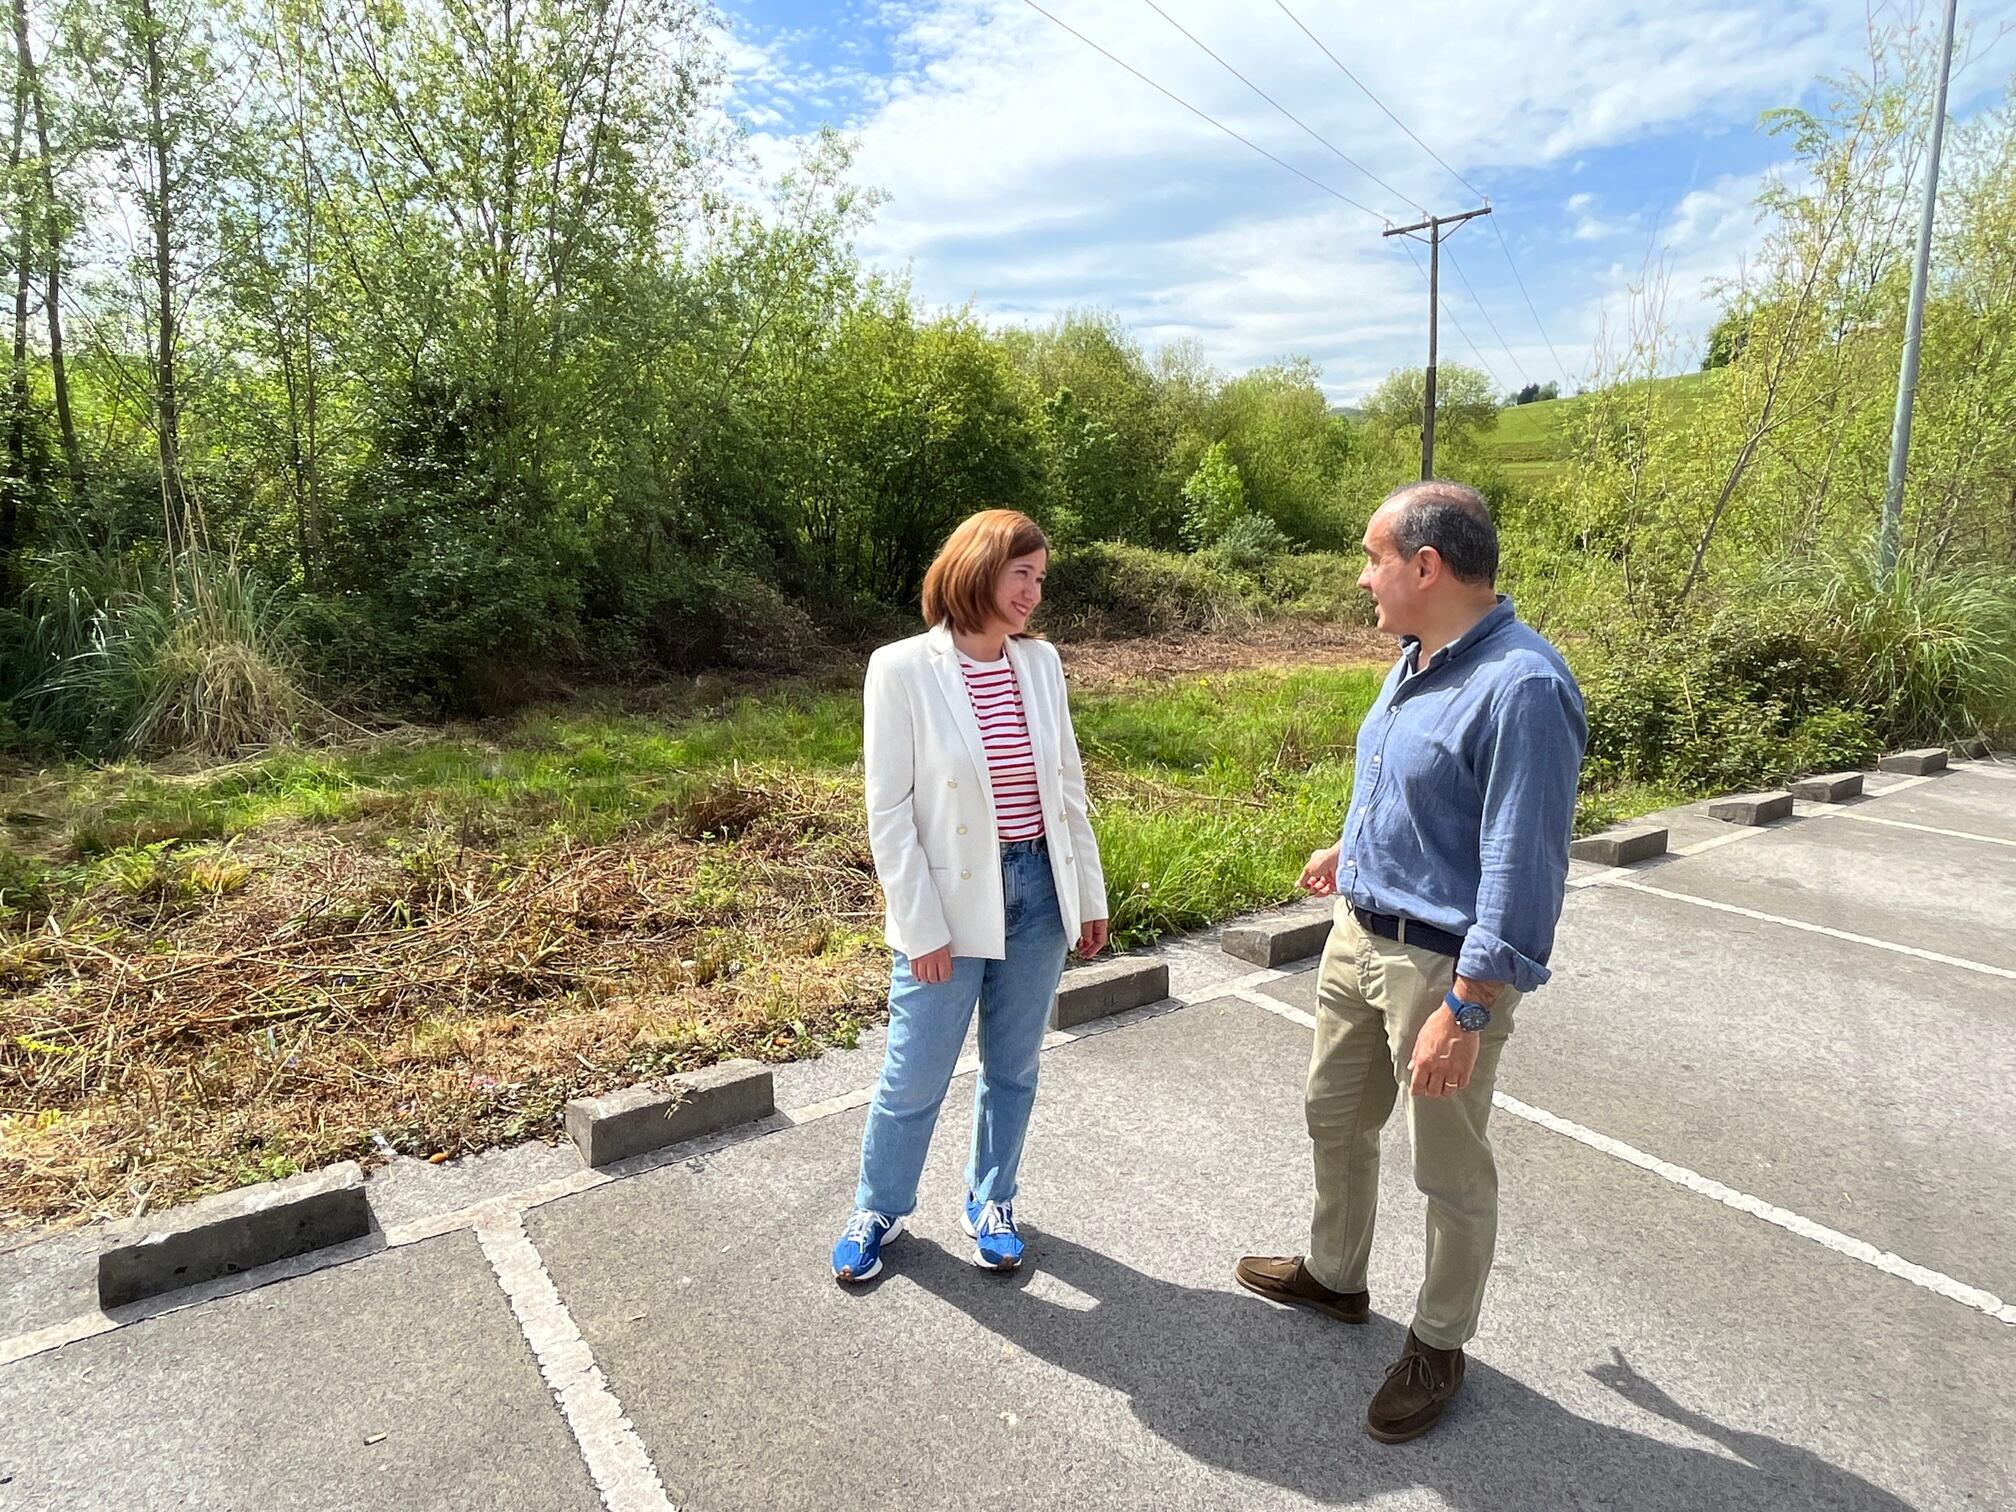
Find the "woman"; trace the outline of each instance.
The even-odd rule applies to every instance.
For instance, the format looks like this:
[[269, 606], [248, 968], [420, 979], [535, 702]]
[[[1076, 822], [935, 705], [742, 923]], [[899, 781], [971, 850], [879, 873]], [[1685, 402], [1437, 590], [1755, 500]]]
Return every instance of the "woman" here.
[[1052, 646], [1027, 636], [1027, 621], [1041, 600], [1049, 544], [1035, 523], [1013, 510], [989, 510], [970, 517], [953, 532], [927, 572], [922, 594], [926, 633], [878, 649], [866, 677], [864, 758], [871, 848], [887, 906], [885, 932], [893, 957], [888, 1054], [868, 1115], [854, 1215], [832, 1252], [833, 1274], [843, 1282], [866, 1282], [881, 1269], [881, 1251], [912, 1210], [929, 1143], [977, 1002], [981, 1059], [962, 1227], [974, 1241], [974, 1264], [1012, 1272], [1025, 1253], [1013, 1216], [1019, 1162], [1037, 1083], [1041, 1045], [1069, 943], [1087, 957], [1102, 949], [1109, 935], [1104, 885], [1059, 658]]

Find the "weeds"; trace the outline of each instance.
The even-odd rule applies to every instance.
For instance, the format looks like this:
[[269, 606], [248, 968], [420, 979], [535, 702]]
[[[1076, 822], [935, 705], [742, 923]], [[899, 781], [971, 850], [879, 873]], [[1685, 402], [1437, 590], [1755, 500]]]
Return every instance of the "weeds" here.
[[[151, 1205], [388, 1148], [429, 1158], [557, 1132], [567, 1099], [742, 1054], [777, 1061], [852, 1042], [884, 1011], [887, 959], [861, 803], [858, 695], [798, 686], [767, 702], [731, 695], [667, 722], [596, 708], [348, 750], [279, 753], [182, 778], [129, 767], [76, 774], [63, 792], [37, 791], [46, 860], [0, 851], [0, 886], [34, 894], [33, 926], [0, 931], [0, 1228], [123, 1212], [142, 1191]], [[1306, 854], [1335, 836], [1349, 798], [1353, 738], [1382, 674], [1357, 667], [1174, 678], [1080, 695], [1075, 706], [1109, 886], [1115, 938], [1123, 947], [1288, 898]]]
[[303, 692], [293, 657], [288, 611], [234, 560], [192, 549], [166, 564], [108, 563], [81, 551], [69, 553], [39, 574], [12, 660], [20, 686], [10, 707], [24, 728], [78, 749], [148, 754], [174, 750], [225, 757], [293, 735], [325, 715]]
[[1787, 580], [1785, 596], [1819, 641], [1846, 649], [1854, 700], [1888, 737], [1901, 744], [2016, 731], [2016, 573], [1984, 566], [1934, 567], [1907, 553], [1886, 580], [1869, 552], [1811, 565]]

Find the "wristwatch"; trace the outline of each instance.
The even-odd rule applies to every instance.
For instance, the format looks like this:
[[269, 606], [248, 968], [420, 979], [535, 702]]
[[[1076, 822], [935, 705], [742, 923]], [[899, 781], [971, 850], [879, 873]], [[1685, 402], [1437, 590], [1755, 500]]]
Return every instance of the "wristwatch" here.
[[1491, 1010], [1483, 1004], [1464, 1001], [1457, 996], [1452, 988], [1445, 995], [1444, 1003], [1461, 1029], [1470, 1032], [1481, 1032], [1491, 1020]]

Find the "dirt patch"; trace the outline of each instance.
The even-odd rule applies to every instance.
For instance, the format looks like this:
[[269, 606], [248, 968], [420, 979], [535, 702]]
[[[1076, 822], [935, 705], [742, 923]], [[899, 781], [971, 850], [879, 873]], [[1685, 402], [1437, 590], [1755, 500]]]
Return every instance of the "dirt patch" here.
[[1317, 666], [1389, 666], [1396, 656], [1394, 639], [1370, 627], [1278, 622], [1236, 632], [1060, 642], [1058, 646], [1073, 687], [1102, 689], [1134, 681], [1158, 682], [1181, 676], [1206, 676], [1266, 667]]
[[161, 875], [129, 891], [106, 890], [60, 922], [0, 936], [0, 1229], [121, 1215], [352, 1156], [372, 1161], [390, 1150], [435, 1159], [518, 1139], [557, 1136], [566, 1101], [739, 1055], [787, 1061], [845, 1042], [881, 1011], [887, 966], [879, 945], [879, 899], [852, 786], [782, 781], [713, 793], [716, 827], [704, 843], [661, 821], [608, 845], [564, 844], [533, 856], [507, 856], [424, 835], [393, 848], [359, 849], [332, 838], [246, 849], [221, 881], [164, 855]]

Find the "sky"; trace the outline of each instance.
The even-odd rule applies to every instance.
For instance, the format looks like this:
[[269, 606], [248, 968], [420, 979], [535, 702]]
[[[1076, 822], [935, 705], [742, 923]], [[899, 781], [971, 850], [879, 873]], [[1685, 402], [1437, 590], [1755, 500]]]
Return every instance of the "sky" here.
[[[1390, 371], [1426, 359], [1427, 281], [1385, 227], [1491, 202], [1494, 217], [1465, 224], [1444, 242], [1442, 360], [1484, 367], [1506, 392], [1529, 380], [1581, 386], [1607, 325], [1614, 336], [1650, 260], [1666, 269], [1666, 312], [1685, 366], [1713, 321], [1715, 281], [1736, 275], [1760, 236], [1752, 203], [1767, 175], [1785, 170], [1787, 145], [1757, 128], [1762, 110], [1823, 99], [1817, 80], [1863, 64], [1869, 15], [1938, 24], [1930, 7], [1859, 0], [1691, 0], [1691, 4], [1536, 0], [1037, 0], [957, 0], [724, 0], [731, 106], [764, 173], [784, 172], [823, 124], [856, 140], [855, 178], [889, 196], [857, 245], [868, 263], [907, 274], [926, 308], [970, 307], [988, 323], [1045, 323], [1073, 307], [1114, 310], [1148, 346], [1193, 338], [1216, 366], [1234, 373], [1294, 354], [1315, 359], [1334, 402], [1359, 400]], [[1963, 0], [1959, 16], [1973, 38], [1949, 108], [1960, 117], [1998, 102], [2016, 66], [2016, 0]], [[1267, 160], [1073, 36], [1062, 23], [1301, 173]], [[1301, 120], [1305, 132], [1198, 46], [1198, 42]]]

